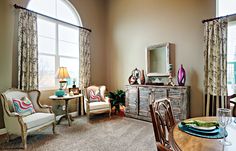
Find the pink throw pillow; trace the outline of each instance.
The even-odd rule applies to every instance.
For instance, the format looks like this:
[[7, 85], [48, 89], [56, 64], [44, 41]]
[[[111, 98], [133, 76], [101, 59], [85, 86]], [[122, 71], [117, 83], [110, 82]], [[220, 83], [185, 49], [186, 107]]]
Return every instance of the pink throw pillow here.
[[32, 102], [26, 97], [21, 98], [23, 99], [13, 99], [13, 104], [16, 112], [21, 115], [25, 116], [29, 115], [33, 113], [35, 113], [35, 111], [33, 107]]

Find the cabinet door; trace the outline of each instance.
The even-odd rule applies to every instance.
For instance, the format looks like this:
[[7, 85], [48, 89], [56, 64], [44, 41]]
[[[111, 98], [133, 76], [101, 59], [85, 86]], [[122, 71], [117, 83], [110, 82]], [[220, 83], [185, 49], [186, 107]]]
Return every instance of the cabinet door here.
[[126, 97], [125, 95], [126, 99], [126, 113], [137, 114], [138, 114], [138, 105], [137, 107], [138, 101], [138, 87], [133, 86], [129, 86], [127, 87], [126, 88]]
[[161, 98], [166, 98], [167, 96], [167, 89], [165, 88], [154, 88], [153, 87], [152, 92], [154, 96], [154, 100], [163, 99]]
[[150, 101], [151, 89], [146, 87], [139, 87], [139, 97], [140, 95], [139, 102], [139, 115], [141, 116], [150, 117], [150, 111], [149, 107]]
[[186, 90], [187, 89], [180, 89], [170, 88], [169, 91], [169, 97], [170, 99], [173, 112], [173, 115], [176, 120], [176, 121], [180, 121], [187, 118], [187, 112], [188, 110], [187, 99], [183, 96], [187, 95]]

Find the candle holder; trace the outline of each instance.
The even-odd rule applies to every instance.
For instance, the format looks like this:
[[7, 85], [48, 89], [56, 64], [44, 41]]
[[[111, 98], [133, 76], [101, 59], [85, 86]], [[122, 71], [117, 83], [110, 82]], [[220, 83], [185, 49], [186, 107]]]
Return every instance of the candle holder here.
[[73, 82], [72, 88], [76, 88], [76, 84], [74, 83], [76, 83], [76, 79], [74, 77]]
[[175, 86], [174, 81], [173, 83], [172, 70], [172, 64], [169, 64], [169, 71], [168, 84], [167, 85], [171, 86]]

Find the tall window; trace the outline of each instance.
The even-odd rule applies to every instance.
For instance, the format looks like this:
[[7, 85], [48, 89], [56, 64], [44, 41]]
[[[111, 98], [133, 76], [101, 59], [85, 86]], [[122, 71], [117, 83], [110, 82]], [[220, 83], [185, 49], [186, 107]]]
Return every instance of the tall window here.
[[[70, 79], [67, 79], [69, 85], [71, 85], [73, 80], [79, 81], [79, 29], [76, 27], [45, 17], [38, 15], [38, 35], [39, 69], [39, 89], [53, 89], [57, 88], [58, 82], [55, 75], [58, 68], [62, 66], [67, 68], [70, 75]], [[80, 18], [78, 14], [70, 3], [66, 0], [31, 0], [28, 5], [28, 9], [32, 10], [63, 21], [68, 22], [75, 25], [81, 26]]]
[[[232, 21], [231, 20], [228, 24], [228, 33], [227, 50], [227, 78], [228, 90], [229, 94], [236, 93], [236, 20]], [[236, 0], [217, 0], [217, 16], [222, 16], [236, 13]]]

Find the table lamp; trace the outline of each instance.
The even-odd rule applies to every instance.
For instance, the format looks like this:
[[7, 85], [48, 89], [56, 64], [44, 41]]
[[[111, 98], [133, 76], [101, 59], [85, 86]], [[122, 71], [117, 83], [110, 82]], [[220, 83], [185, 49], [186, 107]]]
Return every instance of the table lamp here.
[[65, 91], [67, 86], [67, 82], [66, 78], [70, 78], [68, 71], [66, 67], [59, 67], [56, 74], [56, 78], [59, 79], [60, 87], [55, 93], [56, 96], [61, 97], [65, 95]]

